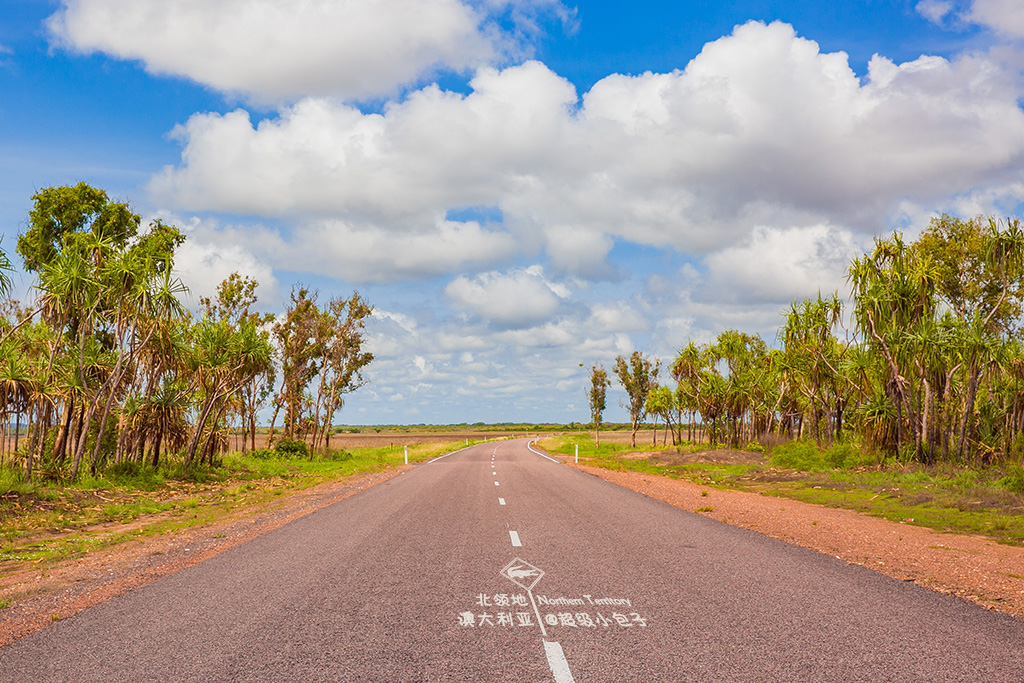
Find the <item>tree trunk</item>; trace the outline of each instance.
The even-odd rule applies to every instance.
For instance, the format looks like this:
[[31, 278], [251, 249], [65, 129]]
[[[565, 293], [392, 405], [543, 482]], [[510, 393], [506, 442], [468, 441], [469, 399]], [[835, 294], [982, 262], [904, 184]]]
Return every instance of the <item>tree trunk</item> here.
[[919, 454], [923, 454], [927, 463], [931, 464], [933, 460], [930, 444], [927, 443], [929, 434], [929, 411], [931, 399], [931, 389], [930, 384], [927, 379], [923, 379], [924, 392], [921, 409], [921, 432], [919, 442], [921, 446], [919, 449]]
[[66, 446], [74, 408], [73, 401], [69, 396], [64, 408], [64, 414], [62, 417], [62, 425], [57, 437], [54, 448], [54, 460], [57, 465], [62, 465], [66, 457]]
[[275, 402], [275, 408], [269, 428], [268, 435], [267, 447], [272, 448], [274, 433], [275, 433], [276, 421], [281, 407], [280, 402]]
[[159, 465], [161, 444], [163, 436], [163, 428], [161, 424], [158, 430], [154, 440], [151, 463], [153, 468], [158, 468]]
[[969, 390], [960, 431], [958, 449], [958, 458], [965, 463], [965, 448], [967, 435], [969, 426], [972, 420], [977, 391], [980, 381], [980, 368], [972, 368], [970, 373]]
[[256, 450], [256, 419], [255, 412], [251, 412], [249, 416], [249, 435], [251, 438], [251, 450], [254, 451]]
[[208, 400], [203, 408], [195, 426], [193, 434], [189, 442], [186, 458], [184, 463], [186, 467], [190, 466], [195, 457], [201, 439], [203, 427], [212, 409], [213, 400]]
[[[34, 441], [30, 439], [26, 454], [26, 481], [31, 482], [32, 478], [32, 474], [34, 454]], [[29, 431], [31, 434], [31, 407], [29, 413]]]

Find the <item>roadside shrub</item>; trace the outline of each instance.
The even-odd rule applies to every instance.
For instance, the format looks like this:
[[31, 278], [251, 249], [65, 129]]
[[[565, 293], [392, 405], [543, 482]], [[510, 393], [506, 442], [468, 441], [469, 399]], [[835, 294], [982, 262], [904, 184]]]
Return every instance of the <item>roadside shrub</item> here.
[[1007, 491], [1020, 495], [1024, 495], [1024, 470], [1019, 466], [1013, 466], [1010, 470], [1009, 475], [998, 480], [998, 484]]
[[308, 445], [303, 441], [284, 438], [278, 441], [274, 445], [274, 451], [281, 456], [290, 458], [309, 457], [310, 453]]
[[169, 478], [181, 481], [191, 481], [197, 483], [205, 483], [211, 479], [211, 473], [202, 465], [198, 463], [194, 463], [190, 466], [185, 466], [184, 462], [176, 462], [167, 469], [167, 475]]
[[6, 467], [0, 467], [0, 494], [12, 492], [20, 494], [25, 494], [34, 489], [32, 482], [25, 482], [23, 472], [20, 468]]
[[121, 461], [123, 462], [113, 464], [107, 467], [104, 472], [105, 476], [112, 482], [137, 477], [140, 473], [142, 468], [139, 464], [133, 461]]
[[964, 489], [969, 489], [978, 485], [979, 479], [979, 473], [972, 470], [964, 470], [957, 473], [953, 479], [953, 484], [958, 487]]
[[826, 450], [823, 456], [826, 463], [832, 467], [839, 469], [858, 465], [863, 459], [861, 452], [854, 446], [849, 443], [839, 443], [832, 446]]
[[134, 461], [125, 461], [107, 466], [103, 472], [104, 478], [111, 483], [118, 486], [129, 486], [135, 488], [147, 490], [154, 490], [163, 484], [163, 478], [157, 469], [143, 465]]
[[744, 446], [743, 450], [751, 452], [761, 453], [765, 452], [765, 448], [757, 440], [753, 440]]
[[278, 456], [274, 449], [266, 448], [252, 450], [248, 454], [249, 456], [257, 459], [266, 460], [276, 458]]
[[821, 452], [816, 445], [809, 441], [802, 440], [791, 442], [780, 446], [775, 449], [771, 457], [771, 464], [777, 467], [801, 471], [819, 471], [827, 468]]
[[331, 461], [346, 461], [353, 458], [353, 454], [344, 449], [335, 450], [331, 449], [324, 458]]

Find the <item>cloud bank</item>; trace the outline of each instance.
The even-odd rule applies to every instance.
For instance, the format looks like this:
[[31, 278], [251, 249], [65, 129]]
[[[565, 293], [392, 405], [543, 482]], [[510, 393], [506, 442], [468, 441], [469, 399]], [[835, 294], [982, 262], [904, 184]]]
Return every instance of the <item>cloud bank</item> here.
[[[166, 205], [182, 209], [280, 217], [303, 215], [332, 216], [341, 235], [378, 233], [393, 238], [445, 237], [445, 230], [495, 236], [481, 225], [459, 226], [438, 220], [453, 208], [495, 206], [503, 215], [503, 227], [526, 254], [544, 248], [556, 266], [573, 274], [600, 274], [613, 239], [703, 255], [746, 240], [756, 225], [783, 229], [828, 224], [870, 234], [883, 230], [905, 203], [933, 206], [950, 198], [985, 193], [998, 204], [1000, 188], [1018, 175], [1024, 152], [1024, 119], [1014, 78], [982, 56], [924, 57], [900, 64], [876, 55], [862, 80], [853, 72], [844, 53], [825, 53], [786, 24], [749, 23], [709, 45], [680, 72], [607, 76], [580, 97], [572, 85], [539, 62], [478, 71], [466, 96], [427, 86], [376, 114], [323, 98], [307, 98], [256, 124], [244, 109], [222, 114], [197, 114], [174, 132], [184, 147], [181, 165], [166, 168], [150, 183], [153, 194]], [[372, 260], [374, 239], [342, 239], [323, 245], [341, 256], [340, 243]]]

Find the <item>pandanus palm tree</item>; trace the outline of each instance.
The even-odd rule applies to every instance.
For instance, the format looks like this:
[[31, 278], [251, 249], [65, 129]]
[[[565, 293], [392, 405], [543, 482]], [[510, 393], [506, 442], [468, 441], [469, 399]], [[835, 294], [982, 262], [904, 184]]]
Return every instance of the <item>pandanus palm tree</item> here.
[[145, 401], [143, 408], [145, 417], [142, 423], [152, 437], [152, 454], [150, 463], [154, 468], [159, 465], [161, 449], [164, 445], [173, 450], [179, 449], [186, 443], [189, 427], [186, 417], [190, 400], [188, 389], [184, 384], [173, 382], [165, 382], [160, 389]]
[[210, 416], [223, 400], [271, 364], [273, 351], [266, 333], [260, 332], [255, 324], [244, 321], [236, 328], [223, 321], [204, 320], [194, 326], [191, 334], [192, 340], [186, 363], [189, 373], [194, 379], [196, 392], [201, 396], [197, 420], [190, 438], [185, 463], [187, 467], [193, 462]]
[[32, 376], [31, 365], [21, 353], [10, 346], [5, 345], [4, 356], [0, 361], [0, 404], [2, 408], [5, 432], [12, 413], [15, 417], [14, 450], [18, 448], [22, 414], [29, 408], [32, 389], [34, 381]]

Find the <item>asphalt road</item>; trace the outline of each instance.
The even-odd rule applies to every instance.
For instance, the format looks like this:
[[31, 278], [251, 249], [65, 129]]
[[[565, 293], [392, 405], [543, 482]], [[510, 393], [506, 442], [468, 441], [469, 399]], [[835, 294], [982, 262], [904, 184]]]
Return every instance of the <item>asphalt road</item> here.
[[0, 681], [498, 681], [922, 681], [1024, 681], [1024, 622], [841, 561], [683, 511], [551, 461], [518, 441], [483, 444], [440, 458], [150, 585], [59, 622], [0, 651]]

